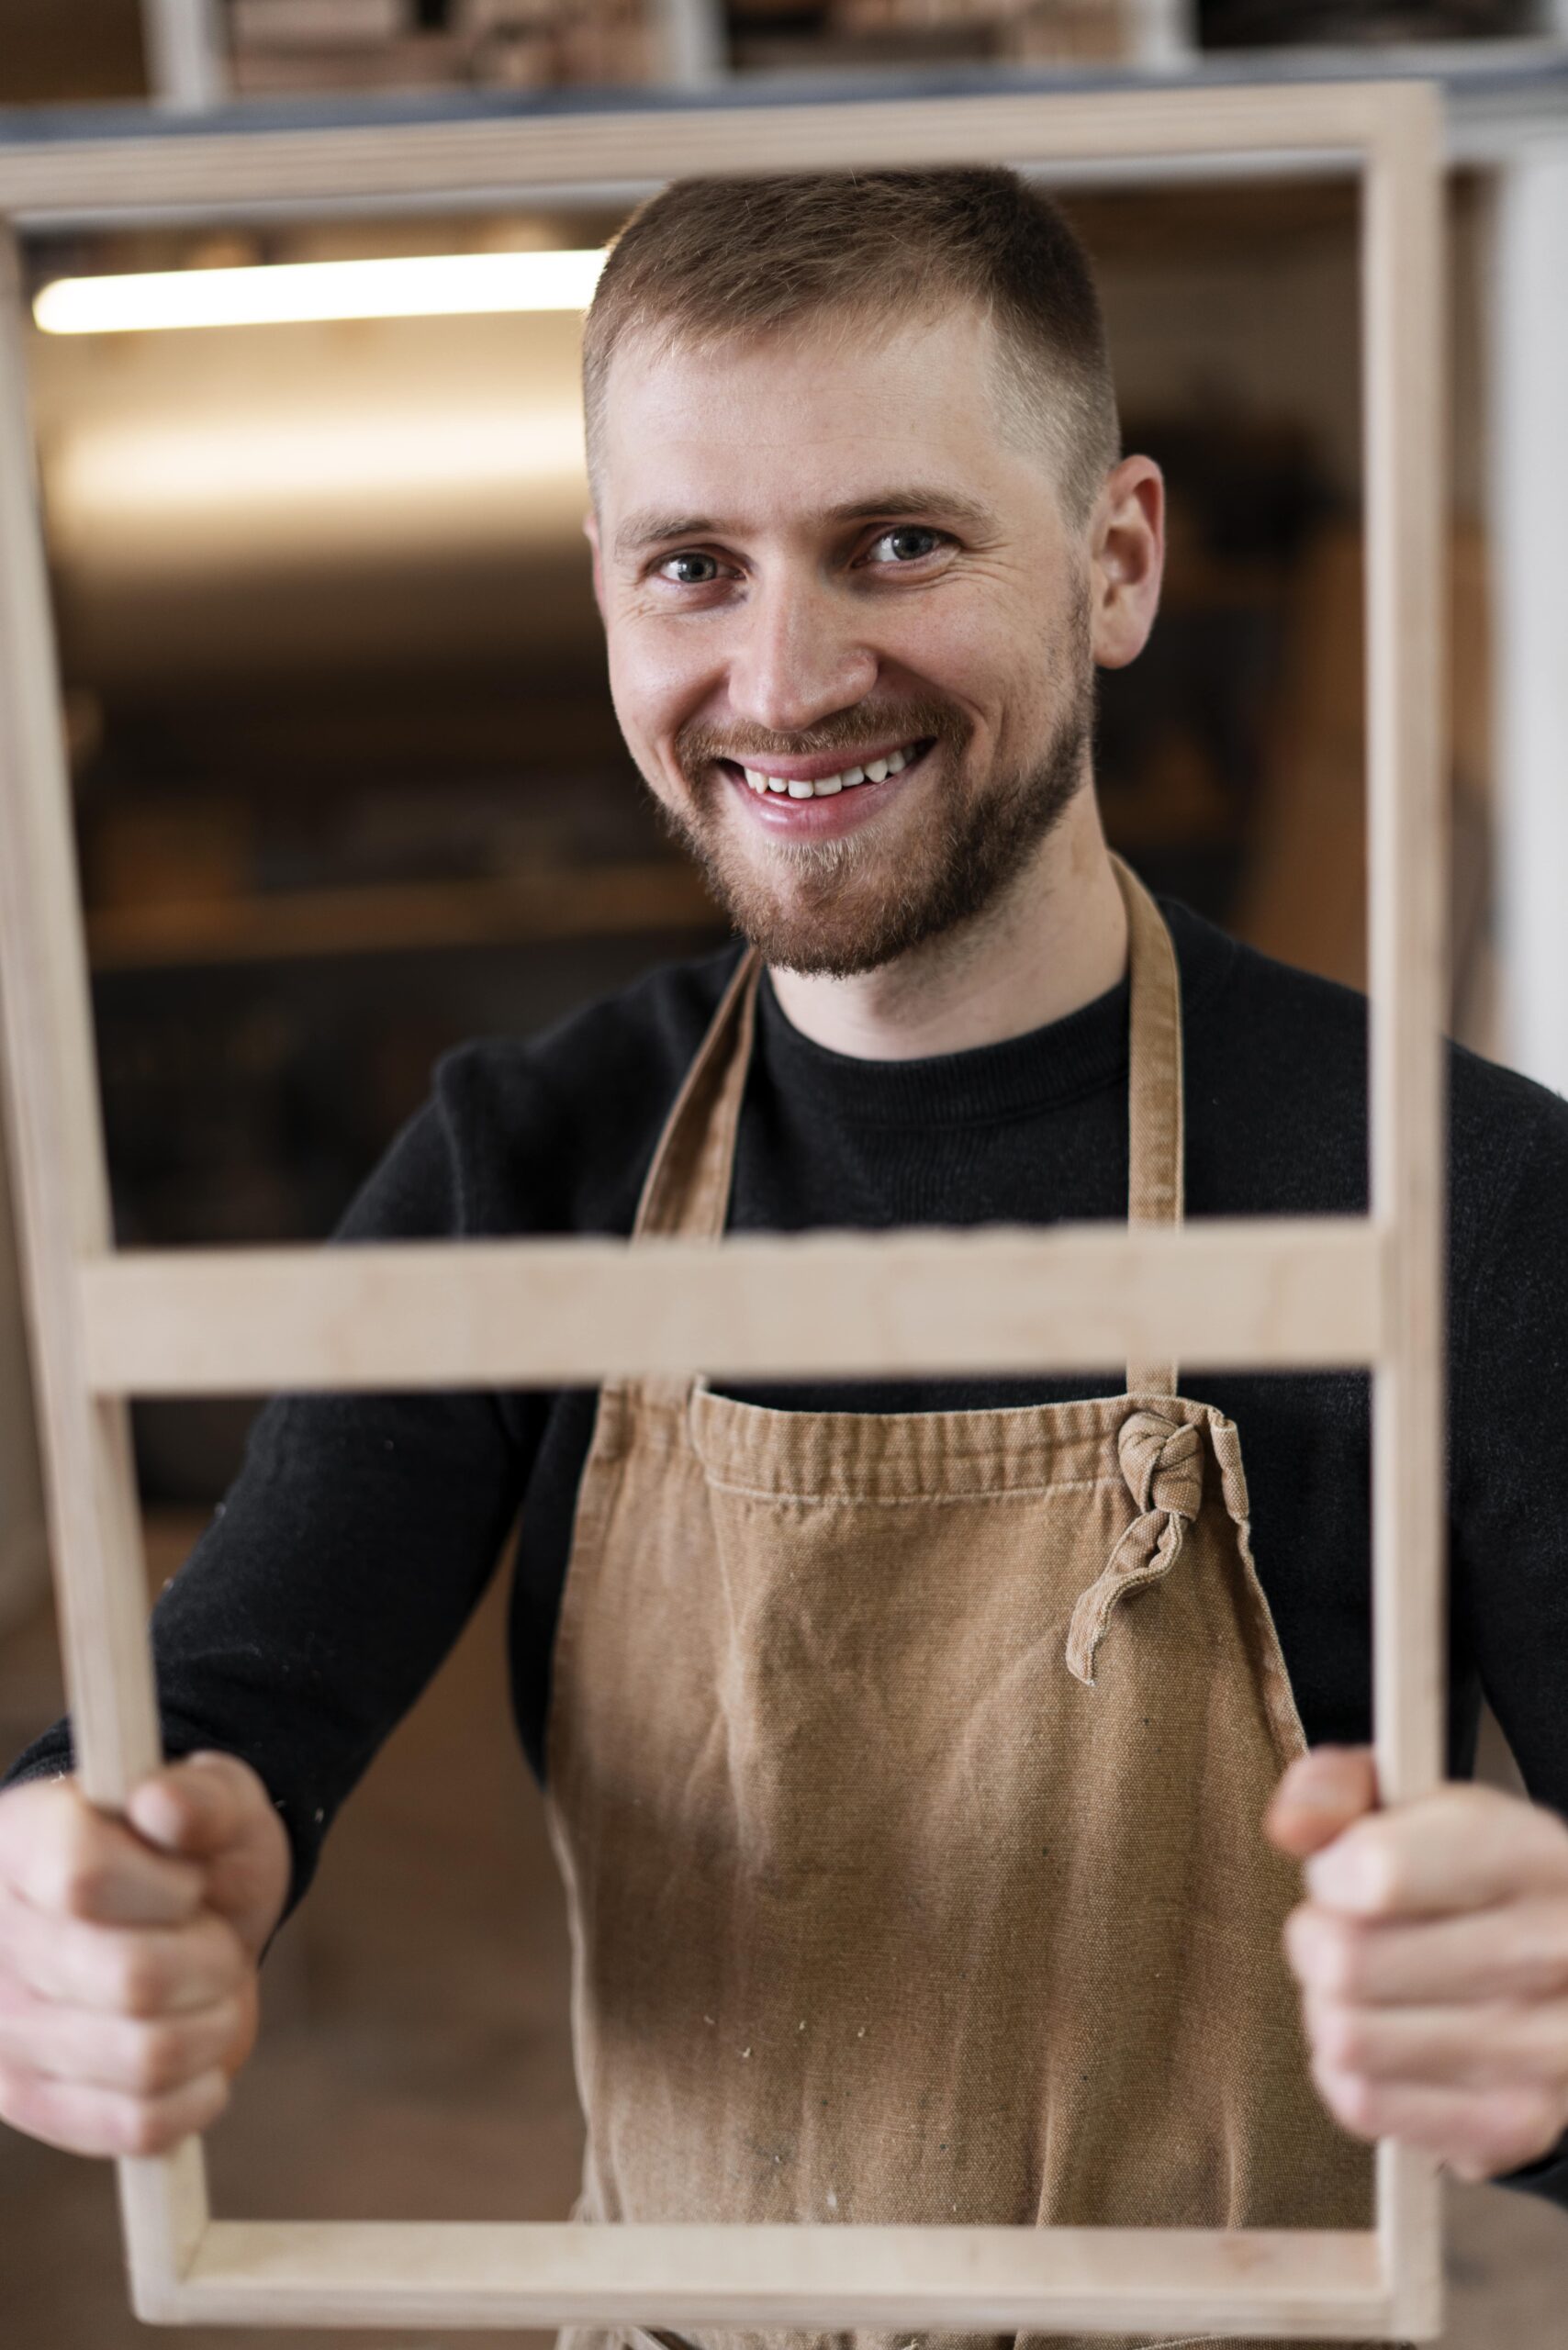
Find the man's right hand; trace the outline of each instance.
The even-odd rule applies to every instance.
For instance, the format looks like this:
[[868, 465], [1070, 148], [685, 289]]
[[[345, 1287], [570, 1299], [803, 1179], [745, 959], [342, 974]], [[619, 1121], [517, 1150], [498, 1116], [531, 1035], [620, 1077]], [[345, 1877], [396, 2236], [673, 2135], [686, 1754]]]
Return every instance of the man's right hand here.
[[0, 2121], [53, 2145], [80, 2154], [108, 2156], [160, 2154], [216, 2120], [257, 2035], [257, 1961], [287, 1898], [291, 1862], [287, 1837], [259, 1776], [236, 1757], [211, 1752], [167, 1765], [135, 1787], [122, 1820], [88, 1804], [73, 1779], [27, 1783], [0, 1795]]

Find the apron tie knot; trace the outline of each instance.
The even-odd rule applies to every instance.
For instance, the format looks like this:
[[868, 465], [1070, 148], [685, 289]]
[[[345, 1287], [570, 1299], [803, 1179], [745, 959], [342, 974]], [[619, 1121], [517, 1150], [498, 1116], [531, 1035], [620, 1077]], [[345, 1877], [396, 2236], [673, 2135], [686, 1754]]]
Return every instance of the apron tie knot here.
[[1189, 1521], [1197, 1516], [1203, 1494], [1203, 1438], [1198, 1427], [1189, 1423], [1177, 1423], [1154, 1411], [1143, 1410], [1131, 1415], [1117, 1432], [1118, 1459], [1129, 1490], [1141, 1511], [1173, 1512]]
[[1148, 1410], [1133, 1413], [1117, 1432], [1118, 1459], [1126, 1485], [1140, 1513], [1122, 1536], [1100, 1576], [1079, 1598], [1072, 1616], [1066, 1650], [1068, 1669], [1086, 1686], [1094, 1686], [1094, 1660], [1114, 1608], [1124, 1595], [1159, 1582], [1170, 1571], [1181, 1552], [1186, 1527], [1197, 1517], [1203, 1496], [1203, 1438], [1197, 1427]]

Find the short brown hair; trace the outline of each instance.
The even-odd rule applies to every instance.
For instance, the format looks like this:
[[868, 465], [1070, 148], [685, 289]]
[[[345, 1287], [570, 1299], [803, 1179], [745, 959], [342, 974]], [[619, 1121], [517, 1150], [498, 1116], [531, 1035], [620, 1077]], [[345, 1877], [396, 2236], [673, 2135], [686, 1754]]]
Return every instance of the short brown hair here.
[[988, 314], [997, 329], [1003, 398], [1015, 427], [1047, 447], [1069, 518], [1081, 524], [1120, 449], [1120, 431], [1102, 316], [1086, 253], [1064, 215], [1049, 197], [1006, 168], [966, 167], [678, 180], [643, 204], [614, 241], [585, 323], [584, 388], [590, 474], [594, 472], [608, 371], [616, 348], [629, 333], [711, 345], [734, 334], [758, 335], [816, 313], [881, 321], [895, 317], [930, 318], [966, 301]]

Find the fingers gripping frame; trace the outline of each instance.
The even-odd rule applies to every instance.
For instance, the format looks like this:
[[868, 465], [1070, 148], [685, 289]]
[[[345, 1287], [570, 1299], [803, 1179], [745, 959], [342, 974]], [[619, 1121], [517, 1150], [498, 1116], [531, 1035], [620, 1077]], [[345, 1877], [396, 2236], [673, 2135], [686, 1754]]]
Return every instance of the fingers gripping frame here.
[[[1442, 796], [1440, 786], [1440, 119], [1436, 97], [1421, 85], [1338, 84], [1278, 89], [675, 106], [367, 129], [189, 130], [177, 140], [111, 135], [0, 153], [0, 215], [182, 207], [196, 215], [240, 203], [463, 196], [678, 174], [991, 158], [1173, 172], [1209, 158], [1263, 171], [1325, 161], [1361, 173], [1369, 637], [1372, 1188], [1367, 1219], [1200, 1225], [1177, 1233], [1106, 1229], [664, 1243], [636, 1253], [610, 1242], [158, 1254], [114, 1250], [28, 404], [15, 241], [4, 232], [0, 292], [0, 1001], [68, 1682], [85, 1792], [111, 1808], [160, 1758], [125, 1399], [137, 1393], [546, 1382], [641, 1371], [932, 1371], [1159, 1357], [1232, 1365], [1370, 1364], [1374, 1374], [1374, 1613], [1378, 1762], [1386, 1798], [1410, 1799], [1440, 1774]], [[928, 2228], [250, 2223], [210, 2220], [198, 2142], [118, 2167], [132, 2290], [140, 2315], [166, 2322], [507, 2327], [583, 2322], [1430, 2338], [1439, 2328], [1437, 2178], [1428, 2159], [1388, 2143], [1379, 2150], [1379, 2224], [1366, 2233]]]

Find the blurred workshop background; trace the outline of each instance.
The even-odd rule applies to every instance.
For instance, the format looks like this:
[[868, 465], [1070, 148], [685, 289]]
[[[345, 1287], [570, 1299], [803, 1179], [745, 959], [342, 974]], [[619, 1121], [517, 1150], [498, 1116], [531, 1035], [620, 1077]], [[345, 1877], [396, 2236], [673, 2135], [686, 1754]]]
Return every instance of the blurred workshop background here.
[[[588, 575], [574, 307], [433, 317], [373, 315], [174, 328], [280, 264], [482, 257], [508, 265], [595, 252], [641, 191], [622, 185], [541, 207], [147, 219], [109, 231], [85, 215], [40, 219], [26, 241], [31, 362], [117, 1230], [133, 1245], [302, 1240], [325, 1233], [456, 1039], [536, 1027], [646, 966], [724, 935], [700, 883], [662, 836], [615, 731]], [[566, 85], [1013, 86], [1422, 72], [1444, 81], [1450, 129], [1452, 1026], [1462, 1041], [1568, 1089], [1568, 0], [0, 0], [0, 147], [55, 133], [72, 108], [128, 106], [158, 136], [218, 106], [257, 122], [514, 107]], [[1100, 766], [1110, 833], [1148, 878], [1265, 950], [1354, 984], [1363, 981], [1361, 545], [1355, 201], [1331, 176], [1247, 182], [1193, 173], [1148, 187], [1082, 173], [1062, 191], [1099, 266], [1129, 442], [1159, 457], [1170, 480], [1174, 543], [1165, 613], [1147, 656], [1104, 684]], [[264, 2046], [211, 2145], [218, 2209], [261, 2216], [553, 2216], [571, 2200], [578, 2139], [565, 2018], [565, 1940], [536, 1804], [507, 1726], [498, 1581], [462, 1646], [349, 1807], [311, 1899], [268, 1961]], [[110, 2176], [0, 2131], [0, 2339], [64, 2350], [116, 2350], [143, 2337], [124, 2310]], [[0, 1754], [7, 1759], [60, 1706], [16, 1276], [0, 1188]], [[1453, 2193], [1451, 2350], [1561, 2344], [1568, 2220], [1520, 2198], [1473, 2188]], [[152, 1587], [175, 1566], [234, 1469], [251, 1404], [139, 1406], [135, 1417]]]

